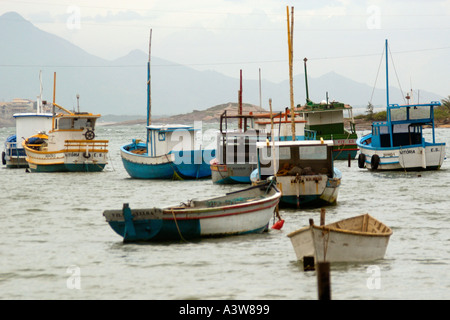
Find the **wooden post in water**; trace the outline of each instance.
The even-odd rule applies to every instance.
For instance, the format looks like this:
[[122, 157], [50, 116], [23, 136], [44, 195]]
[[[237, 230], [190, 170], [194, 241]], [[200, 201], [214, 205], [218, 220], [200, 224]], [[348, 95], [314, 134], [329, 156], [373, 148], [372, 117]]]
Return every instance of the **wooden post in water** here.
[[330, 274], [330, 263], [328, 262], [320, 262], [316, 264], [316, 268], [318, 284], [318, 299], [321, 300], [331, 300], [331, 295]]
[[326, 214], [325, 208], [321, 208], [320, 222], [320, 226], [326, 225], [325, 224], [325, 212]]

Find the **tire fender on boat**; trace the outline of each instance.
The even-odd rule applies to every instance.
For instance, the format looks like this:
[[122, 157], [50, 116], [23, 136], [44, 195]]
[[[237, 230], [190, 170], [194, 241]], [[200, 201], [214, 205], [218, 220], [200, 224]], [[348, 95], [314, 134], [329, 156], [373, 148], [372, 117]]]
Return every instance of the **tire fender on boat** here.
[[365, 162], [366, 158], [365, 154], [361, 153], [360, 153], [358, 157], [358, 167], [360, 168], [364, 168], [365, 166]]
[[94, 131], [88, 129], [85, 133], [85, 135], [84, 133], [86, 139], [89, 140], [93, 140], [95, 138], [95, 134]]
[[91, 157], [91, 154], [87, 151], [83, 153], [83, 157], [87, 159]]
[[2, 164], [5, 165], [6, 165], [6, 156], [5, 152], [2, 152]]
[[371, 158], [371, 166], [373, 170], [376, 170], [378, 168], [380, 161], [380, 157], [376, 154], [374, 154]]

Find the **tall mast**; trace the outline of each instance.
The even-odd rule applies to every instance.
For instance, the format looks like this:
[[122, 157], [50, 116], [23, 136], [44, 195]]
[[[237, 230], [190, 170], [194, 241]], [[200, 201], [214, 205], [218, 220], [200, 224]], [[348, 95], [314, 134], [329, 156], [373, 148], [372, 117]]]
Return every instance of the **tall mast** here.
[[[150, 29], [149, 44], [149, 56], [147, 66], [147, 72], [148, 76], [147, 85], [147, 125], [148, 127], [151, 123], [151, 74], [150, 70], [151, 60], [151, 45], [152, 33], [152, 29]], [[149, 131], [147, 128], [147, 145], [148, 147], [149, 137]]]
[[389, 106], [389, 87], [388, 70], [388, 41], [386, 38], [385, 42], [385, 46], [386, 66], [386, 92], [387, 106]]
[[294, 7], [291, 7], [291, 17], [289, 17], [289, 8], [287, 5], [286, 9], [287, 13], [287, 25], [288, 39], [289, 61], [289, 66], [290, 88], [290, 96], [291, 116], [292, 136], [292, 140], [295, 141], [295, 115], [294, 106], [293, 83], [293, 37], [294, 15]]
[[[240, 71], [240, 88], [238, 94], [238, 115], [241, 116], [242, 116], [243, 112], [242, 107], [242, 68]], [[239, 128], [242, 132], [242, 117], [239, 117]], [[244, 130], [245, 132], [245, 129]]]

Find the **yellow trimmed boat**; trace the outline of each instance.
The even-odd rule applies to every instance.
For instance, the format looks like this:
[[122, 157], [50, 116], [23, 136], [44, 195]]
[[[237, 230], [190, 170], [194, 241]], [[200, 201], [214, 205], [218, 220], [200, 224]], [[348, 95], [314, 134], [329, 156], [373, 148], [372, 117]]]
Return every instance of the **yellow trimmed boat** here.
[[[55, 96], [53, 96], [52, 129], [47, 133], [39, 133], [28, 138], [21, 143], [26, 153], [26, 158], [29, 168], [32, 172], [62, 172], [66, 171], [81, 172], [95, 172], [102, 171], [107, 163], [107, 152], [108, 140], [95, 140], [95, 122], [101, 115], [84, 112], [72, 112], [55, 103]], [[56, 107], [62, 111], [58, 113], [55, 112]]]

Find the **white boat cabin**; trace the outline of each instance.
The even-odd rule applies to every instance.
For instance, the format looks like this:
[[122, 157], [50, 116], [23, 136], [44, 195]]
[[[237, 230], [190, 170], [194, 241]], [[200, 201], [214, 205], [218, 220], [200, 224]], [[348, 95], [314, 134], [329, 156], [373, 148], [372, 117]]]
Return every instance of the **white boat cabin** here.
[[[274, 144], [270, 143], [257, 143], [258, 155], [258, 170], [259, 178], [262, 179], [273, 174], [294, 175], [298, 174], [302, 175], [325, 174], [329, 177], [333, 177], [333, 160], [332, 153], [333, 141], [329, 140], [306, 140], [302, 141], [276, 141]], [[272, 155], [273, 150], [275, 153], [275, 159]]]
[[172, 151], [186, 151], [195, 150], [196, 145], [195, 144], [196, 133], [199, 129], [184, 125], [151, 125], [147, 126], [148, 134], [148, 146], [147, 144], [148, 155], [152, 157], [156, 157], [168, 154]]

